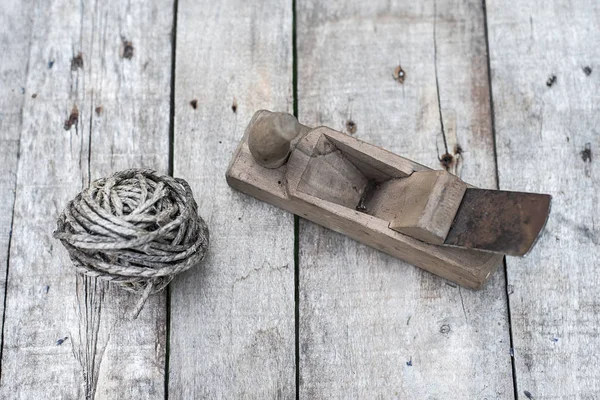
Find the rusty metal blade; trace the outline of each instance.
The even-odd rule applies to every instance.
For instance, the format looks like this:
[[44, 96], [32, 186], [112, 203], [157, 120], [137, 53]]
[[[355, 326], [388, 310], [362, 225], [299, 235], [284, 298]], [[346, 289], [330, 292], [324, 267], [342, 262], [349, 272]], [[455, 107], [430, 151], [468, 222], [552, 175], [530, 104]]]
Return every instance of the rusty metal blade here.
[[470, 188], [466, 191], [444, 244], [505, 254], [519, 256], [525, 255], [532, 247], [545, 224], [550, 211], [551, 195], [542, 194], [479, 189]]

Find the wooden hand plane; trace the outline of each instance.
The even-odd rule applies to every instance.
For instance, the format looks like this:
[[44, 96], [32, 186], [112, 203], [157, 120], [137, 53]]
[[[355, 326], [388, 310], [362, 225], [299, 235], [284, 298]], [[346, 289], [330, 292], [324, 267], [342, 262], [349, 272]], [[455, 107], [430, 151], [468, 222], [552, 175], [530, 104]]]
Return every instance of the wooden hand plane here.
[[504, 254], [522, 256], [531, 249], [544, 226], [550, 210], [551, 195], [478, 189], [446, 171], [434, 170], [370, 144], [326, 127], [310, 128], [299, 123], [293, 115], [260, 110], [253, 116], [226, 172], [227, 183], [233, 188], [315, 222], [463, 286], [479, 289], [499, 265]]

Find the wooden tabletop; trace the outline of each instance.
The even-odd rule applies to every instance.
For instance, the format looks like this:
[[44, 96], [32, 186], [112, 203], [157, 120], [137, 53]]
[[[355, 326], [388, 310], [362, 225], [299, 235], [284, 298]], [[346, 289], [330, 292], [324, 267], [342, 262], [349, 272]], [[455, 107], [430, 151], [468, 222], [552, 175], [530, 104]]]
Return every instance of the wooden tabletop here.
[[[365, 1], [271, 0], [259, 1], [157, 0], [147, 1], [3, 0], [0, 6], [0, 300], [3, 305], [0, 398], [195, 399], [324, 399], [600, 399], [600, 226], [600, 170], [595, 157], [600, 143], [600, 3], [590, 0], [486, 0]], [[509, 258], [480, 292], [462, 288], [361, 244], [228, 188], [224, 172], [252, 114], [259, 109], [294, 112], [307, 126], [327, 125], [436, 169], [445, 168], [479, 187], [550, 193], [554, 206], [544, 234], [527, 258]], [[64, 248], [51, 236], [61, 209], [90, 181], [129, 167], [150, 168], [188, 180], [211, 234], [210, 252], [202, 264], [176, 277], [166, 292], [151, 297], [136, 321], [126, 317], [138, 298], [98, 280], [76, 276]]]

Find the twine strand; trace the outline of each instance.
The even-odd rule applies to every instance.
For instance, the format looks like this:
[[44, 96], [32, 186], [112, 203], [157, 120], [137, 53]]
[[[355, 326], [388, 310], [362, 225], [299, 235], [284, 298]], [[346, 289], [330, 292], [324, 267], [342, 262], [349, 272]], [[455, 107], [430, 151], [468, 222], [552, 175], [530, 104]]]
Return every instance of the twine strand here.
[[148, 281], [148, 282], [138, 301], [136, 306], [132, 311], [129, 316], [129, 319], [133, 320], [137, 318], [143, 307], [153, 288], [153, 284], [152, 281]]

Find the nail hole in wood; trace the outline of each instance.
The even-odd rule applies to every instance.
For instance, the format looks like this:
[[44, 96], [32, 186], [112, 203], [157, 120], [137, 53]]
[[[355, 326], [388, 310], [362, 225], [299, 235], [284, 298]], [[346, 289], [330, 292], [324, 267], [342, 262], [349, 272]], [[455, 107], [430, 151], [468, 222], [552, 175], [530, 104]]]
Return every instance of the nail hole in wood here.
[[393, 75], [394, 78], [398, 83], [403, 84], [406, 77], [406, 73], [405, 72], [399, 64], [395, 69]]
[[346, 123], [346, 128], [349, 134], [351, 134], [351, 135], [355, 133], [357, 129], [356, 123], [354, 121], [350, 120], [349, 119]]

